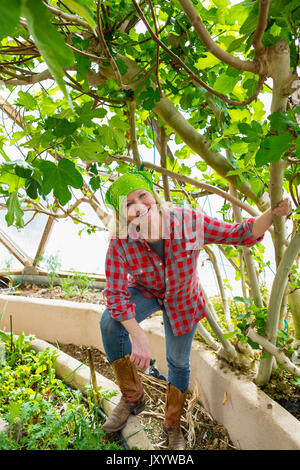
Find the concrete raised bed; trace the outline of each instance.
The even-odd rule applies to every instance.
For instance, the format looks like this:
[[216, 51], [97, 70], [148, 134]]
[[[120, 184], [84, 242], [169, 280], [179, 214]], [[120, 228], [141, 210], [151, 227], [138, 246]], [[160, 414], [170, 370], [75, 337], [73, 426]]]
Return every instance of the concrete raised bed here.
[[[194, 341], [191, 356], [191, 374], [190, 389], [197, 385], [200, 392], [200, 398], [204, 406], [211, 415], [228, 430], [231, 440], [238, 449], [257, 450], [300, 450], [300, 422], [283, 408], [260, 390], [246, 377], [238, 377], [228, 368], [221, 366], [214, 353], [201, 343]], [[0, 300], [0, 312], [6, 309], [0, 324], [0, 329], [9, 330], [10, 326], [10, 315], [12, 315], [13, 332], [17, 334], [22, 330], [27, 334], [31, 333], [44, 340], [53, 342], [70, 343], [77, 345], [87, 345], [95, 347], [103, 351], [103, 347], [99, 328], [99, 323], [104, 307], [100, 305], [78, 303], [60, 300], [34, 299], [26, 297], [1, 295]], [[167, 373], [163, 327], [159, 315], [143, 321], [143, 327], [148, 335], [159, 368], [162, 372]]]

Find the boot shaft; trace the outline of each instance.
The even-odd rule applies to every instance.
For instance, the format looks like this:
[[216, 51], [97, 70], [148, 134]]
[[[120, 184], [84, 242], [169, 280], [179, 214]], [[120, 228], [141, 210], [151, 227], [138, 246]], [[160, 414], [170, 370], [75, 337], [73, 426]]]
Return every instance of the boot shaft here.
[[126, 356], [115, 361], [111, 364], [118, 384], [122, 394], [126, 401], [132, 402], [136, 401], [140, 398], [143, 393], [143, 387], [135, 366], [132, 363], [129, 358], [131, 356], [127, 355]]
[[143, 411], [145, 407], [146, 401], [144, 396], [142, 384], [138, 375], [135, 367], [131, 362], [128, 355], [115, 361], [111, 364], [118, 384], [122, 393], [122, 396], [120, 401], [102, 427], [105, 432], [115, 432], [124, 428], [128, 419], [131, 414], [137, 414]]
[[180, 422], [187, 393], [187, 390], [183, 392], [169, 382], [167, 386], [167, 391], [165, 411], [165, 426], [168, 430], [174, 427], [180, 427]]

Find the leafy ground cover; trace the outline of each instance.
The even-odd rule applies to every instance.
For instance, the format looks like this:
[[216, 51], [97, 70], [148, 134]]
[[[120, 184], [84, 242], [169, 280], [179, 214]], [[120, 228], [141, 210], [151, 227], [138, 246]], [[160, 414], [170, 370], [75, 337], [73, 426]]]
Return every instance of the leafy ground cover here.
[[[8, 422], [8, 433], [0, 432], [0, 449], [7, 450], [125, 450], [121, 442], [109, 441], [101, 426], [103, 420], [99, 416], [93, 396], [92, 390], [88, 391], [87, 403], [83, 402], [82, 392], [76, 390], [72, 390], [56, 377], [54, 368], [56, 353], [47, 349], [38, 353], [30, 348], [29, 341], [34, 338], [30, 336], [26, 337], [23, 332], [16, 338], [12, 333], [8, 334], [0, 331], [0, 358], [1, 362], [0, 373], [0, 416]], [[110, 396], [115, 392], [111, 391], [107, 394]]]

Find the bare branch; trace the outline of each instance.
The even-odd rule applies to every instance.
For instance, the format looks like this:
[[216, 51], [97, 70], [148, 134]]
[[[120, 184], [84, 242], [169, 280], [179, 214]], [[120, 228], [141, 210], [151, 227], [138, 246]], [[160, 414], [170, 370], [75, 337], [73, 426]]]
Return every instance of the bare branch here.
[[85, 28], [90, 30], [91, 29], [88, 23], [80, 19], [78, 16], [69, 14], [64, 12], [59, 9], [44, 2], [45, 6], [47, 7], [50, 12], [56, 16], [61, 17], [68, 21], [69, 22], [75, 23]]
[[139, 154], [136, 135], [135, 116], [135, 101], [134, 99], [130, 99], [128, 109], [129, 107], [129, 113], [130, 135], [130, 140], [133, 156], [133, 158], [138, 169], [139, 171], [142, 163]]
[[186, 14], [195, 30], [195, 31], [205, 46], [207, 50], [221, 61], [237, 69], [251, 72], [258, 73], [257, 66], [254, 62], [249, 61], [245, 61], [235, 57], [229, 53], [220, 48], [212, 39], [205, 26], [190, 0], [179, 0], [180, 5]]
[[120, 73], [116, 63], [110, 52], [105, 39], [104, 36], [101, 25], [100, 12], [101, 4], [101, 0], [98, 0], [97, 9], [97, 24], [98, 36], [100, 41], [104, 47], [106, 53], [111, 65], [113, 69], [119, 86], [123, 89], [130, 89], [131, 87], [122, 83], [122, 81]]
[[[163, 126], [161, 127], [160, 128], [160, 145], [161, 165], [162, 169], [167, 167], [167, 148], [168, 138], [165, 131], [165, 127]], [[168, 201], [171, 201], [169, 184], [167, 175], [162, 175], [165, 199]]]
[[257, 27], [256, 28], [253, 39], [253, 45], [257, 54], [259, 54], [263, 52], [265, 48], [265, 47], [262, 43], [262, 38], [267, 25], [269, 7], [270, 5], [270, 0], [260, 0], [259, 12], [258, 19]]
[[[20, 78], [17, 78], [5, 80], [5, 84], [8, 85], [14, 86], [23, 85], [29, 85], [33, 84], [49, 79], [53, 79], [51, 72], [47, 69], [42, 72], [30, 75], [31, 76], [20, 76]], [[76, 70], [76, 68], [75, 67], [71, 67], [63, 70]]]
[[[159, 90], [160, 96], [162, 96], [162, 90], [159, 78], [159, 45], [157, 42], [156, 63], [156, 79]], [[154, 10], [153, 5], [151, 0], [148, 0], [148, 2], [150, 6], [151, 13], [154, 24], [155, 31], [156, 37], [160, 38], [159, 37], [159, 33], [157, 25], [157, 23]]]

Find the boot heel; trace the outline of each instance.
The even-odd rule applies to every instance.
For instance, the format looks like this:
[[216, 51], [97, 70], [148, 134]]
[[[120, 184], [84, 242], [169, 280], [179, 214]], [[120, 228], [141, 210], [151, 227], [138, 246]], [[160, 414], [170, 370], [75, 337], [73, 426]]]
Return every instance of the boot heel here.
[[140, 404], [139, 404], [132, 410], [132, 414], [136, 415], [142, 412], [145, 408], [145, 402], [144, 402]]

